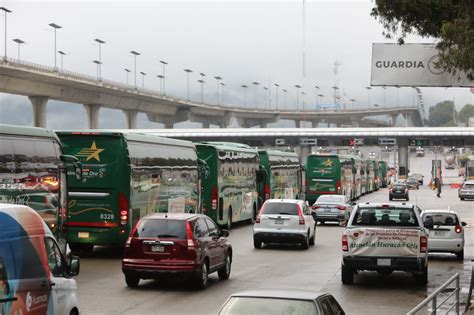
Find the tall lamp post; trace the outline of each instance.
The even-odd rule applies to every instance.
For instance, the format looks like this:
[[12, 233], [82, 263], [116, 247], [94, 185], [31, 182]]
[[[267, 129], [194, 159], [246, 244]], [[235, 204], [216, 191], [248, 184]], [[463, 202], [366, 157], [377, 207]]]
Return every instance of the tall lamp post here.
[[319, 102], [318, 98], [319, 94], [319, 91], [320, 87], [316, 85], [315, 84], [316, 94], [316, 108], [318, 108]]
[[269, 91], [268, 87], [263, 86], [263, 88], [265, 91], [266, 100], [265, 103], [265, 107], [268, 107], [269, 99]]
[[301, 86], [297, 84], [293, 86], [296, 87], [297, 91], [296, 96], [297, 96], [296, 101], [296, 107], [298, 111], [299, 107], [299, 89], [303, 86]]
[[285, 89], [282, 89], [282, 90], [284, 93], [284, 106], [286, 109], [286, 100], [287, 92], [289, 92]]
[[142, 88], [145, 88], [144, 82], [145, 84], [145, 79], [146, 73], [144, 72], [140, 72], [140, 73], [142, 76]]
[[63, 69], [63, 58], [66, 54], [67, 56], [67, 53], [63, 51], [62, 52], [61, 50], [57, 52], [60, 54], [60, 60], [61, 72]]
[[395, 87], [397, 88], [397, 107], [400, 107], [399, 102], [399, 96], [400, 86], [396, 85]]
[[137, 87], [137, 56], [141, 55], [140, 54], [139, 52], [135, 51], [130, 51], [130, 52], [134, 57], [134, 85], [136, 89]]
[[275, 94], [276, 98], [275, 96], [276, 111], [278, 111], [278, 99], [279, 89], [280, 85], [276, 83], [274, 83], [274, 85], [276, 88]]
[[354, 109], [354, 102], [357, 101], [353, 98], [350, 99], [351, 103], [351, 108]]
[[106, 42], [100, 39], [96, 38], [94, 41], [98, 43], [99, 51], [99, 57], [98, 62], [99, 60], [98, 67], [98, 77], [101, 78], [102, 78], [101, 71], [102, 60], [101, 57], [101, 45], [106, 43]]
[[370, 90], [373, 88], [369, 87], [366, 87], [368, 94], [367, 92], [368, 98], [368, 107], [366, 108], [370, 109]]
[[187, 74], [187, 99], [189, 102], [189, 90], [190, 86], [189, 85], [189, 81], [190, 73], [191, 73], [194, 71], [190, 69], [184, 69], [184, 70]]
[[6, 61], [7, 57], [7, 15], [8, 13], [12, 13], [12, 11], [4, 7], [0, 7], [0, 11], [1, 10], [5, 12], [4, 25], [4, 29], [5, 33], [4, 38], [4, 58]]
[[57, 70], [57, 30], [62, 28], [61, 26], [54, 23], [50, 23], [49, 26], [51, 26], [54, 30], [54, 69]]
[[132, 71], [128, 69], [126, 67], [124, 70], [126, 73], [126, 83], [128, 86], [129, 82], [129, 73]]
[[220, 80], [222, 80], [222, 77], [218, 76], [215, 76], [214, 79], [216, 79], [217, 83], [217, 105], [219, 105], [219, 101], [220, 97], [219, 98], [220, 92], [219, 94], [220, 88]]
[[97, 79], [99, 80], [101, 79], [100, 75], [100, 71], [101, 61], [97, 60], [94, 60], [93, 63], [95, 63], [97, 65], [96, 70]]
[[22, 44], [26, 44], [24, 43], [26, 42], [18, 38], [13, 39], [13, 40], [16, 44], [17, 42], [18, 48], [17, 59], [20, 60], [20, 47]]
[[305, 102], [304, 98], [306, 94], [307, 93], [303, 91], [301, 92], [302, 98], [302, 104], [303, 116], [303, 120], [305, 126], [306, 124], [306, 119], [305, 106]]
[[248, 85], [241, 85], [241, 86], [243, 89], [243, 97], [244, 107], [246, 107], [246, 90], [248, 87]]
[[254, 84], [255, 88], [255, 99], [254, 103], [255, 109], [258, 109], [257, 102], [257, 87], [260, 83], [255, 81], [251, 83]]
[[160, 94], [163, 95], [163, 81], [165, 77], [162, 75], [157, 75], [157, 76], [160, 80]]
[[204, 82], [205, 84], [204, 77], [206, 76], [205, 74], [201, 72], [200, 74], [201, 78], [201, 79], [197, 81], [201, 84], [201, 102], [203, 105], [204, 101], [203, 98]]
[[164, 95], [166, 95], [165, 82], [166, 77], [165, 72], [165, 66], [169, 64], [166, 61], [160, 60], [160, 62], [162, 65], [162, 72], [163, 82], [162, 80], [163, 84], [162, 93]]
[[224, 106], [224, 90], [225, 84], [222, 82], [220, 83], [221, 87], [221, 105]]
[[385, 96], [386, 92], [385, 94], [386, 90], [386, 87], [384, 86], [382, 86], [383, 90], [383, 107], [385, 110], [386, 106], [386, 98]]
[[335, 86], [331, 87], [334, 89], [334, 103], [336, 106], [337, 102], [337, 101], [339, 98], [337, 94], [337, 92], [339, 89], [339, 87]]

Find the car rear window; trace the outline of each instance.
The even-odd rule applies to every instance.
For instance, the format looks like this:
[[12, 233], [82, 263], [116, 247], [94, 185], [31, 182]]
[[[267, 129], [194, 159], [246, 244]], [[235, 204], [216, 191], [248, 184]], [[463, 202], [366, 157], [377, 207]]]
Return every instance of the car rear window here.
[[404, 185], [399, 185], [401, 184], [398, 185], [394, 185], [393, 188], [396, 189], [405, 189], [406, 186]]
[[428, 223], [432, 222], [434, 224], [432, 225], [453, 226], [458, 225], [459, 223], [458, 217], [454, 214], [448, 213], [424, 213], [422, 217], [422, 221]]
[[373, 207], [367, 208], [361, 207], [358, 208], [353, 221], [351, 225], [372, 226], [409, 226], [418, 227], [419, 225], [418, 221], [413, 209], [402, 208], [392, 207]]
[[250, 314], [267, 315], [318, 314], [319, 314], [314, 302], [307, 300], [286, 299], [278, 298], [241, 297], [232, 297], [218, 314], [223, 315], [246, 315]]
[[145, 219], [140, 222], [133, 236], [143, 238], [167, 238], [186, 239], [186, 226], [185, 221], [168, 219]]
[[323, 195], [318, 198], [316, 202], [319, 203], [326, 203], [324, 202], [331, 203], [344, 203], [345, 201], [345, 197], [343, 196], [325, 196]]
[[463, 188], [468, 189], [474, 189], [474, 184], [464, 184]]
[[277, 203], [271, 202], [265, 204], [262, 214], [279, 214], [294, 215], [298, 215], [298, 205], [293, 203]]

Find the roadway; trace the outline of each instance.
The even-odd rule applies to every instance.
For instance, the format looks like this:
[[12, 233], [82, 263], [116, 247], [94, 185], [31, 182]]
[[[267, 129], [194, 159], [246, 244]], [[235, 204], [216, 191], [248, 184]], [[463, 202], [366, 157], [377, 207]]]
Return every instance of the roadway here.
[[[457, 191], [445, 186], [440, 199], [426, 185], [429, 180], [430, 155], [424, 158], [416, 158], [411, 155], [411, 173], [425, 173], [425, 185], [418, 191], [411, 191], [410, 201], [419, 205], [422, 209], [450, 207], [458, 212], [462, 220], [468, 222], [466, 233], [465, 260], [461, 262], [456, 261], [453, 256], [446, 254], [430, 254], [429, 273], [429, 283], [427, 287], [417, 286], [411, 274], [397, 273], [387, 276], [381, 276], [376, 273], [362, 272], [357, 276], [355, 285], [345, 287], [340, 280], [340, 241], [343, 228], [330, 224], [317, 227], [316, 245], [305, 251], [292, 247], [265, 247], [260, 250], [254, 250], [252, 240], [252, 226], [244, 225], [233, 229], [229, 238], [234, 248], [234, 260], [230, 279], [226, 281], [219, 281], [216, 274], [212, 274], [209, 279], [209, 287], [204, 291], [196, 291], [182, 279], [173, 278], [156, 281], [142, 281], [137, 289], [127, 288], [121, 271], [121, 258], [118, 252], [110, 249], [98, 248], [89, 256], [81, 258], [81, 274], [77, 277], [79, 302], [83, 314], [214, 314], [230, 294], [243, 290], [264, 288], [293, 289], [304, 289], [333, 293], [348, 314], [404, 314], [457, 271], [463, 273], [461, 284], [463, 288], [461, 296], [464, 303], [467, 290], [471, 265], [471, 260], [474, 256], [474, 201], [460, 201], [457, 197]], [[381, 190], [361, 198], [360, 202], [373, 201], [377, 202], [388, 201], [388, 189]], [[444, 171], [446, 175], [453, 175], [457, 170]]]

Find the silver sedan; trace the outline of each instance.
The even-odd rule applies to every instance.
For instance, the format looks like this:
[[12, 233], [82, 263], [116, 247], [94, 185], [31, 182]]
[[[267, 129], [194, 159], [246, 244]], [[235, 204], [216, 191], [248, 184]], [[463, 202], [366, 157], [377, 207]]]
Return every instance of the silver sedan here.
[[339, 222], [340, 225], [344, 225], [347, 221], [349, 217], [353, 207], [356, 204], [351, 202], [348, 197], [344, 195], [321, 195], [312, 206], [312, 213], [314, 218], [322, 224], [326, 222]]

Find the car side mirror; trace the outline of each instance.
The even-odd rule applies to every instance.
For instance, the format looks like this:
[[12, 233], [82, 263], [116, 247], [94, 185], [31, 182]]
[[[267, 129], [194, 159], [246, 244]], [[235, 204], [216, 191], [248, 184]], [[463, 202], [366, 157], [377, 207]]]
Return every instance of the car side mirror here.
[[424, 222], [424, 227], [428, 229], [432, 229], [434, 225], [432, 222]]
[[358, 203], [355, 202], [351, 202], [351, 205], [354, 206]]
[[224, 237], [228, 237], [229, 235], [229, 231], [224, 229], [222, 230], [221, 231], [221, 236]]
[[80, 264], [79, 257], [77, 256], [72, 255], [71, 258], [69, 268], [69, 276], [72, 277], [76, 276], [79, 274], [80, 268]]
[[68, 163], [72, 163], [74, 168], [74, 172], [76, 180], [81, 181], [82, 181], [83, 175], [83, 166], [81, 162], [75, 157], [70, 155], [61, 155], [60, 158], [63, 162]]
[[463, 227], [467, 226], [467, 223], [465, 222], [461, 222], [461, 224]]

